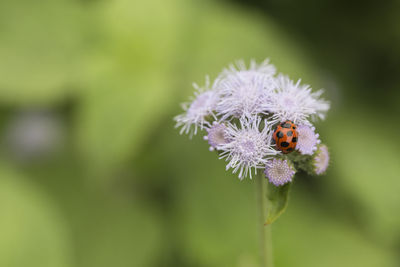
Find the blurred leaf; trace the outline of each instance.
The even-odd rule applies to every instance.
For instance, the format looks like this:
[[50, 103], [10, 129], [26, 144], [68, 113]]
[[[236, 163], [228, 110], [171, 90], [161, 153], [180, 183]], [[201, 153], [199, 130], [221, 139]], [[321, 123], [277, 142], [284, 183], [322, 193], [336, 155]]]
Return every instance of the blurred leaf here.
[[[400, 202], [400, 195], [398, 191], [400, 184], [399, 176], [400, 170], [398, 151], [400, 147], [397, 142], [391, 140], [397, 140], [399, 128], [394, 122], [395, 118], [391, 119], [385, 115], [378, 116], [366, 110], [362, 112], [353, 110], [336, 115], [336, 120], [332, 120], [325, 135], [332, 155], [331, 166], [336, 169], [337, 175], [335, 179], [334, 190], [340, 190], [346, 193], [358, 203], [357, 215], [364, 223], [366, 232], [373, 233], [379, 242], [397, 243], [400, 237], [400, 217], [392, 211], [397, 209]], [[355, 132], [361, 133], [355, 138]]]
[[268, 183], [266, 196], [269, 202], [268, 204], [267, 219], [265, 224], [267, 225], [272, 223], [285, 211], [288, 204], [289, 193], [291, 185], [291, 183], [288, 183], [282, 186], [276, 186], [272, 184]]
[[[202, 266], [238, 266], [244, 258], [257, 262], [258, 250], [256, 204], [253, 181], [241, 181], [235, 176], [231, 175], [224, 171], [222, 162], [217, 162], [209, 152], [210, 159], [202, 158], [201, 166], [191, 166], [191, 172], [190, 179], [182, 182], [178, 190], [178, 221], [181, 228], [179, 232], [183, 235], [184, 248], [192, 262]], [[201, 171], [204, 166], [208, 169], [208, 174]]]
[[106, 198], [97, 202], [98, 207], [84, 203], [82, 208], [90, 211], [87, 216], [83, 216], [84, 220], [80, 222], [79, 228], [75, 229], [80, 236], [79, 253], [79, 266], [86, 267], [107, 267], [111, 266], [126, 267], [139, 267], [154, 266], [159, 252], [161, 240], [161, 220], [153, 210], [145, 203], [137, 202], [133, 203], [119, 203], [112, 198]]
[[49, 196], [52, 203], [63, 210], [63, 218], [69, 225], [68, 233], [73, 242], [73, 248], [74, 266], [80, 267], [107, 267], [112, 266], [125, 267], [142, 267], [153, 266], [157, 259], [163, 239], [163, 222], [153, 204], [142, 199], [134, 193], [137, 188], [132, 188], [132, 183], [116, 185], [104, 188], [95, 186], [86, 179], [86, 172], [82, 170], [80, 162], [71, 158], [65, 158], [65, 162], [55, 162], [50, 166], [30, 170], [30, 179], [39, 183], [42, 189], [45, 189]]
[[65, 223], [64, 219], [53, 204], [51, 199], [46, 196], [36, 187], [16, 173], [6, 169], [2, 165], [0, 168], [0, 208], [2, 215], [0, 222], [0, 266], [15, 267], [67, 267], [72, 266], [72, 246]]
[[358, 226], [345, 223], [332, 215], [329, 209], [320, 208], [315, 204], [316, 199], [306, 192], [301, 192], [299, 186], [298, 182], [291, 192], [291, 202], [287, 210], [278, 223], [273, 224], [273, 234], [274, 252], [276, 266], [288, 266], [305, 267], [314, 266], [335, 267], [339, 266], [346, 267], [360, 266], [369, 267], [383, 266], [390, 267], [398, 266], [395, 252], [388, 247], [382, 246], [363, 233]]
[[83, 49], [82, 15], [78, 1], [54, 0], [41, 0], [40, 3], [27, 0], [20, 0], [16, 1], [0, 1], [0, 29], [1, 33], [0, 52], [0, 101], [11, 103], [24, 103], [47, 102], [57, 100], [69, 94], [70, 85], [76, 83], [80, 74], [80, 65]]
[[[78, 116], [78, 138], [84, 157], [101, 173], [113, 166], [120, 164], [129, 156], [134, 154], [147, 136], [152, 128], [156, 126], [173, 98], [173, 81], [170, 76], [174, 69], [174, 51], [177, 33], [179, 26], [179, 9], [174, 0], [166, 2], [159, 0], [145, 2], [121, 0], [119, 1], [107, 1], [100, 3], [97, 11], [98, 21], [99, 41], [91, 53], [85, 68], [87, 73], [86, 86], [88, 90], [84, 96]], [[149, 14], [158, 20], [149, 21]]]

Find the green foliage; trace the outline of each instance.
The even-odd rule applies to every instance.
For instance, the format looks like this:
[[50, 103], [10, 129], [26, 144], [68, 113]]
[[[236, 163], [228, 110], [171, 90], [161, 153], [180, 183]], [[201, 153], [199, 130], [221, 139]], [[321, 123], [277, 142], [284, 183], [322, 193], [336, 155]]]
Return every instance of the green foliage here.
[[44, 0], [39, 3], [25, 0], [0, 2], [0, 29], [1, 33], [0, 52], [0, 101], [4, 103], [31, 104], [39, 103], [44, 104], [61, 99], [73, 93], [75, 85], [79, 78], [82, 61], [82, 55], [84, 55], [84, 38], [82, 26], [83, 19], [80, 7], [76, 1], [56, 0]]
[[268, 200], [268, 204], [267, 219], [265, 223], [267, 225], [271, 224], [281, 216], [281, 215], [286, 209], [288, 205], [289, 193], [292, 183], [288, 183], [282, 186], [275, 186], [272, 184], [268, 184], [267, 189], [266, 196]]
[[72, 253], [72, 241], [69, 235], [68, 227], [63, 220], [63, 215], [58, 209], [56, 204], [38, 187], [34, 185], [19, 174], [1, 165], [0, 168], [0, 208], [2, 215], [0, 222], [1, 235], [0, 244], [0, 266], [17, 267], [31, 266], [34, 267], [71, 267], [73, 262]]
[[[398, 241], [400, 217], [394, 216], [391, 210], [395, 210], [400, 202], [400, 198], [397, 188], [399, 181], [400, 166], [398, 153], [399, 145], [395, 142], [391, 144], [390, 140], [396, 140], [397, 136], [396, 126], [393, 130], [385, 131], [385, 135], [382, 139], [382, 126], [387, 125], [392, 125], [392, 120], [379, 118], [375, 115], [370, 113], [366, 116], [356, 112], [347, 116], [347, 120], [339, 120], [336, 117], [335, 127], [327, 131], [330, 144], [336, 167], [338, 187], [352, 197], [356, 201], [359, 208], [359, 215], [367, 231], [375, 237], [380, 242], [384, 242], [390, 244], [394, 244]], [[359, 135], [356, 142], [341, 129], [355, 129], [363, 134]], [[370, 125], [379, 125], [379, 127], [374, 128]]]
[[[379, 266], [397, 266], [397, 261], [394, 250], [370, 239], [369, 235], [365, 233], [358, 227], [347, 222], [342, 221], [340, 216], [333, 214], [332, 210], [326, 209], [326, 205], [319, 205], [315, 202], [319, 200], [303, 189], [300, 184], [296, 183], [293, 187], [290, 204], [287, 210], [280, 220], [272, 225], [273, 229], [273, 239], [275, 247], [275, 252], [276, 266], [324, 266], [328, 267], [341, 266], [345, 267], [358, 266], [366, 266], [370, 267]], [[338, 201], [334, 199], [332, 201]]]
[[[101, 4], [93, 11], [97, 19], [96, 29], [98, 33], [96, 45], [87, 57], [85, 72], [87, 76], [85, 82], [86, 93], [82, 97], [83, 103], [80, 110], [77, 132], [83, 155], [89, 160], [93, 168], [105, 171], [122, 162], [138, 148], [149, 133], [149, 130], [156, 126], [160, 117], [171, 102], [174, 92], [171, 76], [176, 63], [174, 61], [176, 37], [178, 36], [180, 11], [174, 3], [166, 4], [162, 1], [133, 2], [129, 1], [108, 1]], [[149, 23], [149, 13], [158, 18], [156, 23]]]

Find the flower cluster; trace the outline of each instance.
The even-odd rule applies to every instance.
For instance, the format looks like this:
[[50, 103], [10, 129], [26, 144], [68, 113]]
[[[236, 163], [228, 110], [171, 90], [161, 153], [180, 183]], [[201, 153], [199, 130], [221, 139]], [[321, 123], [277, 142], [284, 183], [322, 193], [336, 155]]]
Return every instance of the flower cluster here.
[[[252, 60], [247, 68], [243, 60], [231, 65], [222, 71], [212, 84], [207, 76], [204, 88], [194, 84], [195, 92], [191, 101], [182, 105], [184, 113], [175, 117], [176, 127], [180, 127], [180, 134], [185, 133], [191, 137], [201, 130], [205, 130], [206, 134], [203, 138], [208, 141], [211, 151], [217, 151], [220, 159], [225, 159], [227, 163], [226, 169], [232, 169], [234, 173], [238, 173], [239, 178], [252, 177], [253, 173], [257, 174], [257, 170], [261, 169], [272, 184], [279, 186], [291, 182], [297, 169], [303, 169], [317, 175], [323, 174], [327, 169], [329, 162], [329, 155], [327, 147], [320, 142], [319, 135], [312, 123], [319, 119], [323, 120], [330, 106], [328, 102], [321, 98], [323, 90], [313, 92], [309, 85], [301, 84], [301, 79], [296, 82], [282, 74], [276, 74], [276, 68], [266, 60], [259, 64]], [[303, 166], [306, 161], [308, 166]], [[278, 127], [283, 130], [278, 131]]]

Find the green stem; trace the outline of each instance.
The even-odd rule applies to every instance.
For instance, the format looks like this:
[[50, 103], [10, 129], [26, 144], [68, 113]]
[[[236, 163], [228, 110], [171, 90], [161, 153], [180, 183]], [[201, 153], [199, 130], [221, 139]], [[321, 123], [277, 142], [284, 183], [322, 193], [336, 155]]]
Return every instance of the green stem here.
[[256, 183], [255, 181], [257, 195], [258, 217], [259, 236], [260, 248], [260, 257], [261, 267], [273, 267], [272, 249], [271, 230], [271, 225], [265, 225], [267, 217], [268, 200], [266, 196], [266, 190], [268, 185], [268, 181], [265, 178], [262, 173], [261, 173], [256, 176]]

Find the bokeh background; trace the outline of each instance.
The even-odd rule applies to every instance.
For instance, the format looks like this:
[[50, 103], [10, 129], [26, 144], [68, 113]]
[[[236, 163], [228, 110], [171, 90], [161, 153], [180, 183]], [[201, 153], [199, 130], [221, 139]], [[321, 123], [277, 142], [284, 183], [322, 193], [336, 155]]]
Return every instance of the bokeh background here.
[[335, 267], [339, 266], [388, 267], [400, 266], [400, 159], [399, 155], [400, 75], [400, 6], [398, 1], [290, 0], [277, 1], [245, 0], [218, 1], [204, 0], [39, 0], [2, 0], [0, 7], [0, 267], [137, 267], [180, 266], [195, 267], [222, 266], [257, 267], [258, 248], [254, 188], [252, 180], [239, 181], [236, 176], [226, 172], [224, 162], [208, 151], [208, 146], [199, 135], [191, 140], [179, 135], [172, 118], [181, 112], [179, 104], [192, 94], [191, 82], [203, 83], [206, 73], [214, 78], [224, 66], [238, 59], [261, 61], [268, 56], [279, 70], [312, 85], [315, 89], [324, 88], [332, 104], [327, 120], [316, 125], [323, 142], [329, 145], [332, 158], [328, 174], [322, 177], [296, 176], [287, 212], [273, 225], [274, 259], [277, 267]]

